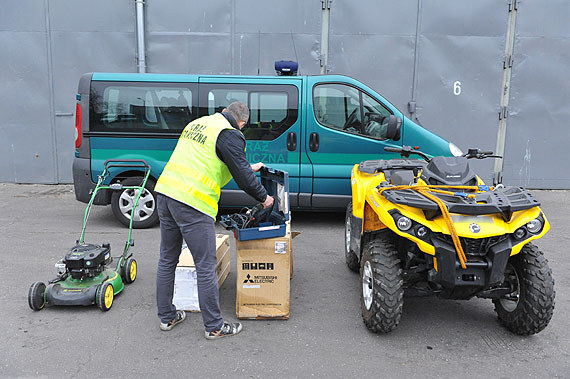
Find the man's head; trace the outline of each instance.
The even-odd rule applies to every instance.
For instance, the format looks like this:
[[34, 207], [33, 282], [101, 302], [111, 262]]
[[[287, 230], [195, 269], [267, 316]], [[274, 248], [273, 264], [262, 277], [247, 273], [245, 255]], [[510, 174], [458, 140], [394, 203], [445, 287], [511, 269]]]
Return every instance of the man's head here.
[[249, 118], [249, 110], [247, 106], [239, 101], [235, 101], [230, 104], [226, 109], [227, 112], [231, 114], [236, 121], [238, 125], [239, 129], [242, 129], [247, 122]]

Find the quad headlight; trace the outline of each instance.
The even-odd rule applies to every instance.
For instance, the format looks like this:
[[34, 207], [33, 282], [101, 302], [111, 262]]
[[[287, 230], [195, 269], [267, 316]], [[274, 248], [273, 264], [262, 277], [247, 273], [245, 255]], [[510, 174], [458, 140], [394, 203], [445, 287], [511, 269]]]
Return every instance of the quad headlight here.
[[513, 234], [514, 238], [517, 240], [521, 240], [527, 238], [529, 233], [532, 234], [537, 234], [541, 232], [543, 228], [543, 221], [541, 217], [540, 218], [534, 219], [529, 222], [525, 225], [517, 229]]
[[425, 238], [429, 233], [429, 229], [423, 225], [416, 228], [416, 235], [420, 238]]
[[407, 231], [411, 228], [412, 224], [412, 222], [408, 217], [402, 216], [400, 217], [399, 217], [396, 223], [399, 230], [403, 231]]
[[514, 235], [515, 239], [519, 240], [524, 238], [526, 235], [527, 234], [525, 228], [522, 227], [518, 229], [514, 232]]
[[392, 216], [394, 219], [396, 226], [400, 231], [405, 232], [424, 240], [428, 239], [430, 234], [431, 230], [427, 227], [414, 221], [398, 212], [393, 212]]
[[529, 232], [534, 234], [539, 233], [542, 229], [543, 225], [542, 221], [538, 219], [535, 219], [526, 224], [526, 227]]

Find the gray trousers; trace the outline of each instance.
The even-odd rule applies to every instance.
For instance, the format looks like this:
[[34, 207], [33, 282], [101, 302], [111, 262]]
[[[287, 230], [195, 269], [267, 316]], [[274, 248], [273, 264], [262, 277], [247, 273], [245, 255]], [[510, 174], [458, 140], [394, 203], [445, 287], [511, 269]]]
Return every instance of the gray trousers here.
[[181, 251], [182, 240], [184, 239], [193, 257], [196, 266], [199, 303], [205, 328], [207, 332], [220, 330], [224, 322], [220, 311], [218, 281], [216, 270], [216, 249], [214, 220], [209, 216], [185, 204], [158, 193], [157, 202], [161, 234], [160, 255], [157, 272], [157, 298], [158, 316], [162, 322], [166, 323], [171, 321], [176, 316], [176, 309], [172, 302], [174, 289], [175, 273]]

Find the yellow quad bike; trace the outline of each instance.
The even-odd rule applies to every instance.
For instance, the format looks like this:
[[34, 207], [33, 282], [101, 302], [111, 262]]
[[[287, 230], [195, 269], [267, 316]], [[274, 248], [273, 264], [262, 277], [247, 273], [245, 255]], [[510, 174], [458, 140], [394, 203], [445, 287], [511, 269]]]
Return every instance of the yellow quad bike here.
[[[353, 167], [351, 178], [352, 201], [347, 207], [345, 227], [345, 250], [347, 266], [354, 271], [360, 271], [362, 316], [366, 326], [374, 332], [388, 333], [400, 323], [404, 296], [436, 296], [446, 299], [467, 299], [475, 297], [492, 299], [501, 324], [513, 333], [527, 335], [538, 333], [547, 326], [553, 314], [555, 294], [552, 273], [542, 252], [531, 241], [541, 238], [549, 229], [549, 224], [533, 195], [522, 187], [488, 186], [469, 168], [468, 159], [494, 157], [493, 153], [471, 149], [462, 157], [430, 157], [415, 148], [405, 146], [401, 149], [386, 147], [386, 151], [401, 153], [402, 159], [364, 161]], [[408, 159], [411, 154], [418, 154], [422, 159]]]

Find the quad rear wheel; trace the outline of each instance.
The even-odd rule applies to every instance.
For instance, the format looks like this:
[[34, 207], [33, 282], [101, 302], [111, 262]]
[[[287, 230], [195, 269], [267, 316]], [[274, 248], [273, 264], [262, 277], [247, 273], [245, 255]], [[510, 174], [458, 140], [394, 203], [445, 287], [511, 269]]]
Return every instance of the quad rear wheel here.
[[360, 272], [362, 317], [365, 324], [371, 331], [378, 333], [388, 333], [398, 326], [402, 315], [404, 290], [401, 265], [397, 250], [394, 245], [389, 232], [382, 232], [368, 242], [364, 247], [362, 255]]
[[28, 297], [28, 303], [31, 309], [35, 311], [38, 311], [44, 308], [45, 304], [45, 296], [46, 285], [42, 282], [34, 282], [31, 286], [29, 290]]
[[509, 259], [505, 272], [505, 283], [511, 287], [511, 293], [501, 298], [493, 300], [495, 310], [502, 325], [515, 334], [524, 335], [530, 335], [540, 332], [547, 326], [551, 319], [555, 303], [554, 281], [547, 260], [537, 246], [530, 243], [523, 247], [522, 251]]
[[357, 254], [351, 248], [350, 244], [352, 229], [352, 202], [350, 202], [347, 207], [345, 219], [345, 256], [347, 265], [349, 269], [355, 272], [358, 272], [360, 268], [359, 260]]

